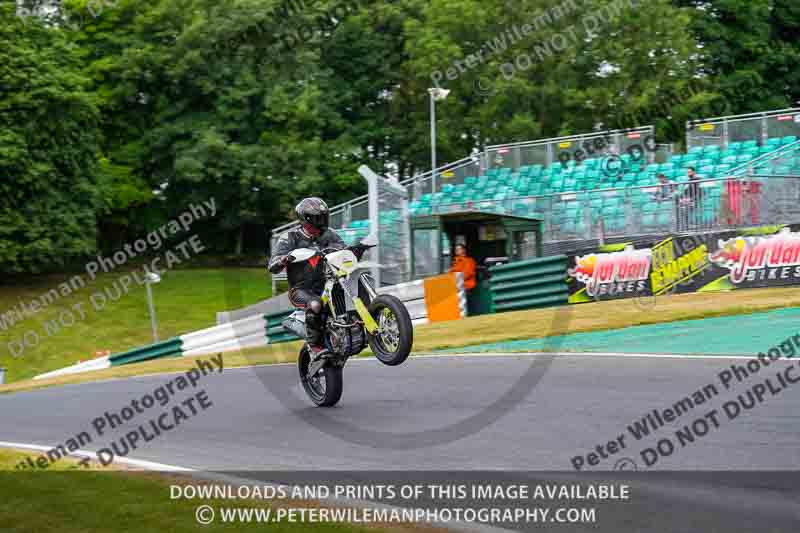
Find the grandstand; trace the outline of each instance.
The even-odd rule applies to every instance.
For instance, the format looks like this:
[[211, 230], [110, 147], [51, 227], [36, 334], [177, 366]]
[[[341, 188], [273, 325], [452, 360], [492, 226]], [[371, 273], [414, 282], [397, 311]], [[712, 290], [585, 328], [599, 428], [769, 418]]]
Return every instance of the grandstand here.
[[[408, 190], [408, 216], [412, 218], [466, 211], [481, 211], [542, 220], [544, 241], [561, 252], [583, 240], [696, 231], [795, 221], [800, 218], [798, 207], [800, 167], [800, 108], [688, 122], [685, 153], [674, 153], [671, 145], [642, 150], [642, 143], [655, 133], [652, 126], [625, 131], [610, 131], [488, 147], [485, 152], [436, 169], [437, 190], [431, 189], [432, 171], [400, 183]], [[367, 234], [370, 226], [367, 197], [361, 197], [332, 210], [332, 226], [339, 228], [346, 240], [353, 242]], [[660, 172], [676, 184], [678, 197], [694, 186], [692, 206], [687, 207], [659, 198], [656, 175]], [[590, 151], [604, 138], [604, 146], [590, 157], [577, 161], [576, 149]], [[380, 226], [397, 224], [400, 219], [395, 211], [381, 215]], [[688, 185], [687, 167], [694, 167], [701, 181]], [[289, 228], [289, 224], [272, 232], [275, 237]]]

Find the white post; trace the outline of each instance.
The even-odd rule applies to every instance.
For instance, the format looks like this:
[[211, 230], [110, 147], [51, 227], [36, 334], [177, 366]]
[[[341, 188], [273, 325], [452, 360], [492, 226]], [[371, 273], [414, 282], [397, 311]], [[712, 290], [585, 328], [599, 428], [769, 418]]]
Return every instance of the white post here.
[[[374, 261], [378, 263], [382, 255], [380, 251], [382, 244], [380, 241], [380, 210], [379, 197], [380, 193], [378, 181], [380, 177], [365, 165], [359, 167], [358, 171], [367, 182], [368, 186], [368, 199], [370, 228], [370, 232], [374, 232], [379, 236], [379, 241], [374, 253]], [[375, 288], [378, 289], [381, 285], [381, 275], [379, 267], [372, 267], [371, 274], [375, 282]]]
[[159, 342], [157, 328], [157, 324], [152, 292], [151, 285], [162, 281], [159, 275], [148, 271], [145, 277], [145, 283], [150, 317], [153, 337], [155, 343]]
[[151, 321], [152, 330], [154, 342], [157, 343], [158, 341], [157, 325], [156, 320], [154, 308], [152, 292], [150, 283], [147, 283], [146, 286], [149, 310]]

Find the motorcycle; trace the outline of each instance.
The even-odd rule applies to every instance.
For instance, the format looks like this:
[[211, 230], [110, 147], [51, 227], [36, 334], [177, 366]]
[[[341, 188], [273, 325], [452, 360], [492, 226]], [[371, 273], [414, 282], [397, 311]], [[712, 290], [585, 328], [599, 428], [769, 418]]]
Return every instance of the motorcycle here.
[[[373, 262], [360, 262], [355, 253], [377, 246], [377, 240], [372, 234], [356, 245], [341, 250], [300, 248], [290, 252], [289, 262], [323, 261], [326, 281], [321, 299], [323, 303], [324, 340], [328, 353], [312, 359], [307, 343], [301, 350], [298, 359], [298, 369], [302, 386], [313, 403], [320, 407], [331, 407], [338, 403], [343, 391], [343, 368], [350, 357], [357, 355], [369, 346], [379, 361], [390, 366], [401, 365], [410, 354], [413, 342], [413, 328], [411, 318], [404, 304], [395, 296], [377, 293], [372, 276], [365, 271], [356, 275], [358, 271], [376, 266]], [[305, 339], [305, 311], [297, 310], [282, 323], [285, 330]]]

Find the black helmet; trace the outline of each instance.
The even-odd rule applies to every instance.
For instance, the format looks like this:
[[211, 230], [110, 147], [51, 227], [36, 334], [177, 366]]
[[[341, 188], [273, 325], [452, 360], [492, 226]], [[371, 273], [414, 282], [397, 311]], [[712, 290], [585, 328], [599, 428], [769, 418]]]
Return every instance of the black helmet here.
[[324, 231], [328, 228], [329, 222], [329, 210], [327, 205], [321, 198], [315, 197], [311, 197], [302, 200], [295, 208], [296, 213], [299, 220], [312, 226], [320, 231]]

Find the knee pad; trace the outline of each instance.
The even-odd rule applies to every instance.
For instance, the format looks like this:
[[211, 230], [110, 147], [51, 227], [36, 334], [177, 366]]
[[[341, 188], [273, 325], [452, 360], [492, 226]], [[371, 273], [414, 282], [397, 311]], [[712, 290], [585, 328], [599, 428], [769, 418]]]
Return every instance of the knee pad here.
[[309, 302], [307, 310], [315, 314], [319, 314], [322, 310], [322, 303], [320, 299], [318, 298], [314, 298]]

